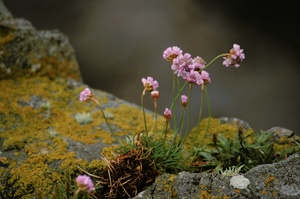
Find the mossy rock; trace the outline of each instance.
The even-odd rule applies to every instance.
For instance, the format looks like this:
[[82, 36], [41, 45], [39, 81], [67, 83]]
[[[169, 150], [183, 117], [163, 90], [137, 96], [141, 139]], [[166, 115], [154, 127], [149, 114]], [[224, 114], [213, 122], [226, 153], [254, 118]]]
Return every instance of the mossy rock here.
[[[98, 107], [91, 103], [83, 103], [78, 100], [79, 93], [87, 86], [83, 84], [70, 79], [58, 78], [53, 80], [42, 76], [28, 78], [18, 78], [1, 80], [0, 88], [3, 92], [0, 93], [0, 113], [1, 117], [0, 130], [1, 128], [0, 140], [1, 160], [0, 158], [2, 176], [0, 180], [4, 183], [6, 195], [11, 194], [17, 196], [31, 196], [35, 192], [37, 188], [45, 194], [50, 192], [54, 184], [59, 184], [63, 178], [64, 171], [69, 170], [73, 174], [74, 171], [78, 171], [77, 166], [87, 169], [95, 168], [99, 169], [103, 166], [100, 160], [102, 155], [109, 157], [114, 156], [114, 150], [117, 145], [116, 141], [111, 135], [109, 131]], [[98, 99], [105, 112], [110, 114], [109, 122], [118, 137], [123, 138], [143, 130], [144, 126], [141, 108], [133, 104], [128, 103], [102, 91], [92, 89], [96, 98]], [[82, 112], [89, 113], [94, 120], [87, 124], [82, 124], [75, 120], [75, 115]], [[150, 126], [154, 124], [153, 113], [147, 112], [147, 119]], [[159, 119], [161, 128], [163, 119], [160, 115]], [[11, 187], [9, 191], [6, 187]]]

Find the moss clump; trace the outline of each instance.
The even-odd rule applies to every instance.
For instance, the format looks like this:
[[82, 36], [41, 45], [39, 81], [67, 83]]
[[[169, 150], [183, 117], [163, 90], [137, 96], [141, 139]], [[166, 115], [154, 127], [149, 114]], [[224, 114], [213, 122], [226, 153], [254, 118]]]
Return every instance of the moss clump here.
[[[238, 124], [234, 124], [222, 123], [219, 119], [215, 118], [210, 118], [210, 123], [208, 129], [207, 128], [208, 121], [209, 119], [205, 117], [200, 123], [199, 129], [199, 133], [198, 135], [194, 147], [198, 147], [201, 142], [203, 135], [204, 137], [202, 144], [203, 145], [207, 144], [212, 142], [214, 133], [215, 134], [221, 134], [225, 136], [227, 138], [234, 138], [235, 135], [239, 127]], [[185, 146], [188, 151], [193, 145], [198, 127], [194, 127], [190, 133], [185, 143]], [[250, 129], [245, 129], [245, 135], [247, 135], [254, 131], [253, 130], [249, 128]]]

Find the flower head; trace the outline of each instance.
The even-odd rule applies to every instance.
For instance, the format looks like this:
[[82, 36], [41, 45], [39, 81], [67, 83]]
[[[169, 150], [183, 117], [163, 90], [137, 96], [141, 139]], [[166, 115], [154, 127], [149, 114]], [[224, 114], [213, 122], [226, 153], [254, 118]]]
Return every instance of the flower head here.
[[200, 75], [202, 79], [203, 80], [205, 85], [206, 85], [211, 82], [211, 80], [209, 76], [209, 73], [203, 70], [202, 70]]
[[192, 83], [196, 85], [202, 85], [204, 82], [202, 78], [200, 73], [198, 71], [192, 70], [189, 72], [187, 72], [186, 77], [184, 79], [190, 83]]
[[203, 69], [204, 68], [206, 63], [201, 57], [198, 56], [196, 57], [192, 60], [193, 71], [194, 70], [198, 71]]
[[93, 93], [89, 90], [91, 89], [87, 88], [80, 93], [80, 97], [79, 98], [81, 102], [87, 102], [91, 101], [92, 97], [93, 99]]
[[142, 78], [142, 80], [141, 80], [145, 89], [146, 90], [151, 92], [152, 91], [157, 89], [159, 85], [157, 81], [152, 78], [153, 77], [148, 76], [146, 80], [146, 78]]
[[151, 97], [154, 99], [158, 99], [160, 95], [159, 92], [160, 91], [154, 90], [152, 91], [151, 92]]
[[163, 58], [168, 61], [171, 61], [179, 55], [182, 54], [182, 50], [178, 47], [176, 46], [172, 46], [174, 47], [170, 47], [166, 49], [163, 53]]
[[233, 47], [228, 54], [224, 57], [222, 58], [224, 59], [223, 64], [224, 65], [227, 67], [232, 66], [236, 67], [236, 68], [240, 66], [240, 64], [245, 58], [245, 54], [243, 52], [244, 50], [239, 48], [241, 47], [237, 44], [234, 44]]
[[164, 117], [168, 120], [170, 120], [172, 117], [172, 112], [169, 108], [165, 108], [164, 115]]
[[185, 95], [181, 95], [181, 102], [183, 107], [186, 107], [188, 103], [188, 97]]
[[173, 62], [171, 66], [171, 70], [172, 69], [175, 75], [176, 73], [178, 77], [181, 76], [184, 80], [185, 78], [187, 73], [193, 68], [192, 65], [192, 59], [190, 54], [188, 53], [184, 53], [186, 54], [181, 54], [173, 60]]
[[95, 190], [94, 184], [93, 183], [90, 177], [86, 175], [79, 175], [76, 179], [76, 183], [79, 189], [83, 190], [84, 191], [90, 192]]

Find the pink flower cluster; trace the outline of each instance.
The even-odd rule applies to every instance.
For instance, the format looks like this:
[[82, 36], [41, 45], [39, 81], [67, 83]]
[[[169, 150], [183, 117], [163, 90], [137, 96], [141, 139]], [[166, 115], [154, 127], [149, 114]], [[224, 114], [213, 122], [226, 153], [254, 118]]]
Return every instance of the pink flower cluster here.
[[198, 56], [194, 58], [188, 53], [183, 53], [183, 52], [179, 47], [175, 46], [166, 49], [163, 53], [163, 58], [168, 61], [172, 61], [171, 69], [173, 70], [174, 74], [175, 74], [179, 77], [181, 77], [185, 80], [191, 83], [198, 85], [203, 85], [207, 84], [211, 82], [211, 80], [209, 76], [209, 73], [203, 70], [205, 66], [205, 62], [202, 58]]
[[90, 192], [95, 190], [94, 184], [93, 183], [90, 177], [86, 175], [79, 175], [76, 179], [76, 183], [79, 189], [85, 191]]
[[227, 67], [232, 66], [236, 67], [237, 68], [239, 67], [241, 62], [245, 59], [245, 54], [243, 52], [244, 50], [239, 48], [241, 47], [237, 44], [234, 44], [232, 49], [230, 50], [229, 54], [225, 57], [224, 58], [223, 65]]
[[85, 90], [84, 90], [80, 93], [80, 97], [79, 98], [81, 102], [86, 102], [91, 101], [92, 97], [93, 99], [93, 94], [89, 88], [85, 88]]
[[157, 89], [159, 85], [157, 81], [152, 78], [153, 77], [148, 76], [146, 80], [146, 78], [142, 78], [142, 80], [141, 80], [143, 84], [144, 88], [146, 91], [151, 91], [149, 92], [156, 90], [157, 90]]

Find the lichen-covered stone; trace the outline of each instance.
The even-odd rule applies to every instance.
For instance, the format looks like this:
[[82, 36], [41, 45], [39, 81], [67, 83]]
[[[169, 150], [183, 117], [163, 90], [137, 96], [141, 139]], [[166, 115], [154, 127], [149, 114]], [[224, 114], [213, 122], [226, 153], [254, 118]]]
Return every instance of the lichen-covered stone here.
[[[243, 175], [251, 182], [245, 189], [238, 189], [230, 185], [230, 179], [233, 177], [223, 176], [219, 174], [201, 173], [194, 173], [182, 172], [177, 175], [179, 176], [173, 176], [172, 183], [169, 183], [169, 173], [158, 177], [155, 183], [137, 196], [135, 199], [165, 198], [188, 199], [193, 198], [226, 199], [250, 199], [254, 198], [275, 199], [298, 199], [300, 196], [300, 153], [293, 154], [285, 160], [275, 163], [267, 165], [261, 165], [250, 170]], [[165, 184], [168, 184], [168, 189], [163, 189], [160, 187], [165, 187]], [[173, 196], [175, 192], [177, 196]], [[164, 196], [162, 197], [155, 197], [157, 196]]]
[[[15, 19], [0, 0], [0, 165], [0, 198], [50, 198], [51, 193], [80, 172], [77, 166], [86, 170], [97, 171], [105, 165], [101, 159], [102, 155], [108, 158], [114, 157], [116, 148], [118, 144], [110, 132], [98, 106], [92, 103], [81, 103], [78, 98], [80, 93], [87, 85], [83, 84], [73, 48], [70, 44], [67, 37], [58, 31], [38, 31], [26, 19]], [[141, 193], [137, 198], [247, 198], [254, 195], [293, 198], [299, 196], [299, 156], [295, 155], [282, 162], [253, 169], [244, 175], [251, 180], [247, 189], [239, 190], [229, 185], [230, 178], [216, 174], [194, 173], [182, 172], [177, 175], [171, 174], [162, 175], [156, 179], [156, 183]], [[140, 107], [134, 104], [129, 103], [103, 91], [91, 89], [104, 111], [112, 128], [120, 139], [143, 131], [144, 127], [143, 115]], [[224, 118], [220, 119], [212, 119], [203, 143], [211, 142], [212, 134], [216, 132], [231, 137], [235, 134], [238, 126], [242, 125], [248, 132], [253, 131], [248, 124], [237, 119]], [[199, 137], [194, 144], [195, 130], [191, 132], [186, 141], [185, 149], [189, 149], [195, 144], [199, 144], [200, 137], [204, 135], [206, 130], [207, 118], [201, 122]], [[296, 140], [284, 139], [288, 136], [280, 136], [277, 148], [287, 147], [288, 142]], [[147, 123], [149, 127], [154, 125], [154, 113], [146, 111]], [[163, 117], [158, 116], [158, 129], [162, 129], [165, 121]], [[77, 118], [81, 113], [86, 113], [87, 118]], [[289, 172], [284, 173], [285, 167]], [[260, 176], [259, 180], [254, 176]]]
[[[43, 198], [47, 198], [55, 188], [64, 185], [66, 177], [64, 176], [66, 172], [73, 176], [80, 171], [77, 166], [87, 170], [103, 168], [103, 164], [100, 160], [103, 155], [109, 158], [115, 156], [116, 140], [112, 137], [98, 106], [92, 103], [80, 103], [79, 98], [80, 92], [87, 86], [82, 83], [80, 73], [73, 49], [66, 36], [58, 31], [38, 31], [26, 19], [15, 19], [0, 0], [0, 130], [0, 198], [36, 198], [38, 194]], [[143, 117], [140, 107], [117, 98], [112, 95], [100, 90], [91, 89], [108, 117], [110, 123], [117, 136], [122, 138], [143, 130]], [[76, 115], [87, 112], [91, 118], [87, 123], [77, 122]], [[154, 114], [148, 111], [146, 116], [150, 126], [154, 124]], [[157, 128], [162, 128], [162, 117], [158, 117], [159, 123]]]
[[79, 69], [74, 50], [69, 41], [67, 36], [57, 30], [49, 31], [40, 31], [35, 29], [30, 22], [24, 19], [18, 19], [14, 18], [4, 5], [2, 0], [0, 0], [0, 80], [4, 78], [11, 78], [21, 76], [43, 75], [53, 79], [58, 76], [66, 78], [72, 78], [77, 80], [81, 80]]
[[[109, 158], [114, 156], [114, 148], [117, 144], [112, 136], [98, 107], [92, 103], [84, 103], [79, 101], [79, 93], [87, 86], [74, 80], [60, 78], [56, 78], [52, 80], [47, 77], [36, 76], [31, 78], [21, 77], [16, 77], [13, 79], [4, 79], [0, 81], [0, 119], [0, 128], [1, 132], [0, 137], [0, 174], [1, 172], [0, 182], [5, 182], [0, 189], [0, 195], [15, 197], [31, 198], [37, 188], [44, 194], [49, 194], [53, 188], [53, 184], [60, 184], [63, 178], [63, 172], [67, 170], [77, 170], [76, 165], [89, 170], [92, 167], [100, 169], [104, 165], [99, 162], [95, 164], [104, 155]], [[101, 105], [103, 109], [113, 115], [109, 121], [118, 137], [122, 137], [131, 135], [144, 129], [141, 108], [117, 98], [103, 91], [91, 89]], [[75, 118], [76, 114], [83, 112], [89, 113], [93, 119], [92, 123], [84, 124], [78, 123]], [[147, 112], [147, 119], [150, 125], [154, 124], [153, 115]], [[159, 117], [159, 129], [163, 126], [163, 117]]]

